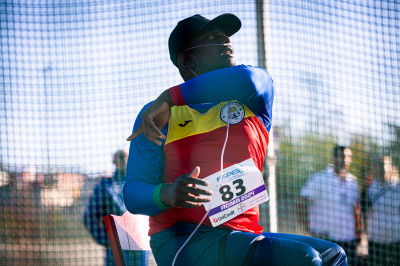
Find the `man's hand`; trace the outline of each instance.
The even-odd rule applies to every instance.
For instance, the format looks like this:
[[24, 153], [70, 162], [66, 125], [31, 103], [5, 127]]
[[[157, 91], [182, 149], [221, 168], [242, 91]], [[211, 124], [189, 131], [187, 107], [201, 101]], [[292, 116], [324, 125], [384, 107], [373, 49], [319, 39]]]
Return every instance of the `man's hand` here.
[[173, 104], [169, 91], [170, 90], [166, 90], [142, 113], [141, 118], [142, 122], [135, 132], [127, 138], [127, 142], [132, 140], [141, 134], [144, 133], [147, 138], [152, 142], [160, 146], [162, 145], [160, 139], [164, 139], [167, 137], [160, 131], [168, 122], [171, 114], [170, 109]]
[[213, 191], [196, 187], [194, 185], [209, 186], [208, 182], [198, 178], [200, 171], [200, 167], [196, 166], [192, 172], [192, 173], [179, 176], [172, 184], [165, 184], [162, 188], [160, 192], [160, 199], [166, 206], [171, 207], [180, 207], [189, 208], [202, 206], [204, 202], [209, 202], [213, 199], [210, 197], [198, 196], [202, 194], [205, 195], [213, 195]]

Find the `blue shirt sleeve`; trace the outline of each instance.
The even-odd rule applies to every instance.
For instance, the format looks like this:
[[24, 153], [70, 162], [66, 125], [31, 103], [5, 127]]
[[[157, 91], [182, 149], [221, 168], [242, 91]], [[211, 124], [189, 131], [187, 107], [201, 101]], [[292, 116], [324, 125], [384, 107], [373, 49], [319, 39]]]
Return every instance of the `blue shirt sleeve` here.
[[274, 91], [272, 78], [266, 70], [262, 68], [242, 65], [221, 69], [209, 72], [187, 81], [179, 86], [183, 98], [186, 104], [194, 104], [214, 102], [219, 102], [232, 100], [236, 100], [246, 105], [264, 124], [268, 131], [270, 130], [272, 117], [272, 109], [274, 97]]
[[[130, 212], [135, 214], [154, 215], [163, 212], [156, 204], [153, 199], [153, 192], [156, 186], [162, 183], [162, 176], [164, 165], [163, 144], [161, 147], [149, 141], [143, 133], [131, 141], [126, 172], [126, 182], [124, 188], [124, 199], [126, 207]], [[142, 109], [137, 118], [132, 133], [138, 128], [141, 123], [141, 115], [146, 108], [151, 104], [149, 103]], [[168, 126], [167, 124], [162, 131], [166, 136]]]

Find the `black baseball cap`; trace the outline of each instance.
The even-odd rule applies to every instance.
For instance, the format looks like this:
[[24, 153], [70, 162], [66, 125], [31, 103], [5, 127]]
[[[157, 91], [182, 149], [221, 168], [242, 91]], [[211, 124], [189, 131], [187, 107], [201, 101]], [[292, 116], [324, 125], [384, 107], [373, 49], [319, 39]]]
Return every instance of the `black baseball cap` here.
[[177, 62], [178, 56], [181, 51], [191, 38], [192, 38], [207, 26], [212, 25], [217, 26], [223, 30], [227, 36], [231, 36], [237, 32], [241, 27], [241, 21], [236, 15], [228, 13], [220, 15], [215, 18], [210, 20], [198, 14], [194, 15], [183, 20], [179, 21], [177, 25], [171, 33], [168, 41], [170, 57], [175, 66], [178, 66]]

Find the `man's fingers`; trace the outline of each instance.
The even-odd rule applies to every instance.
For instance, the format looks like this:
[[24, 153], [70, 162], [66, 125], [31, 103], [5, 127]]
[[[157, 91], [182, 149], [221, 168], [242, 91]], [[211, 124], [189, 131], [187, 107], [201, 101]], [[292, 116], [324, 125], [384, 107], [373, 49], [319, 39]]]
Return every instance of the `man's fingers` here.
[[204, 205], [204, 203], [210, 202], [212, 201], [212, 197], [204, 197], [191, 195], [187, 195], [185, 200], [180, 203], [179, 206], [189, 208], [202, 206]]
[[141, 134], [141, 133], [134, 132], [133, 134], [132, 134], [126, 139], [127, 141], [131, 141]]
[[196, 187], [192, 187], [188, 186], [190, 187], [186, 187], [186, 191], [191, 194], [202, 195], [213, 195], [213, 191], [211, 190], [206, 189], [204, 188]]
[[162, 143], [160, 139], [159, 135], [153, 132], [145, 132], [144, 134], [148, 140], [157, 145], [160, 146], [162, 145]]
[[195, 203], [200, 203], [209, 202], [213, 199], [210, 197], [198, 196], [191, 194], [187, 194], [183, 200], [184, 202]]
[[152, 142], [159, 146], [163, 145], [160, 139], [166, 139], [166, 137], [155, 125], [150, 123], [147, 127], [151, 128], [152, 129], [148, 131], [144, 131], [146, 126], [143, 122], [142, 124], [140, 124], [136, 131], [131, 134], [131, 135], [125, 140], [130, 141], [134, 139], [143, 133], [144, 133], [147, 138]]
[[200, 167], [198, 166], [196, 166], [190, 174], [184, 175], [180, 177], [182, 178], [181, 181], [186, 185], [190, 185], [195, 184], [193, 185], [209, 186], [209, 182], [206, 181], [198, 178], [200, 173]]
[[192, 203], [198, 203], [211, 202], [212, 200], [212, 198], [210, 197], [204, 197], [194, 196], [191, 200]]
[[149, 133], [155, 136], [160, 139], [166, 139], [166, 137], [156, 125], [152, 120], [149, 123], [148, 128], [149, 126]]
[[162, 146], [162, 142], [157, 138], [153, 138], [153, 137], [146, 136], [151, 142], [159, 146]]
[[198, 178], [198, 177], [200, 173], [200, 168], [201, 167], [197, 166], [193, 169], [192, 173], [189, 174], [189, 178], [190, 177]]
[[139, 126], [136, 131], [131, 134], [126, 140], [129, 141], [133, 140], [135, 138], [144, 132], [143, 124], [139, 125]]
[[209, 182], [206, 181], [198, 178], [188, 176], [184, 176], [181, 181], [186, 185], [190, 185], [191, 184], [203, 186], [208, 186], [210, 185]]
[[160, 136], [157, 132], [151, 131], [146, 132], [144, 133], [146, 137], [150, 140], [153, 139], [157, 139], [157, 140], [161, 139], [165, 139], [164, 138]]
[[130, 141], [134, 139], [136, 136], [133, 134], [131, 134], [126, 140], [126, 141]]

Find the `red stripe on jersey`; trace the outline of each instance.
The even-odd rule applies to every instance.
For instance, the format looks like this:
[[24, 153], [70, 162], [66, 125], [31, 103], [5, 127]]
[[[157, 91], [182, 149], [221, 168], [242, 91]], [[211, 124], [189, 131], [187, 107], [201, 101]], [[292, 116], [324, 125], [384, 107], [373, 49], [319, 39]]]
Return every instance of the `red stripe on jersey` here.
[[186, 104], [183, 98], [179, 85], [178, 85], [170, 88], [169, 90], [171, 97], [171, 98], [173, 102], [176, 106], [186, 105]]

